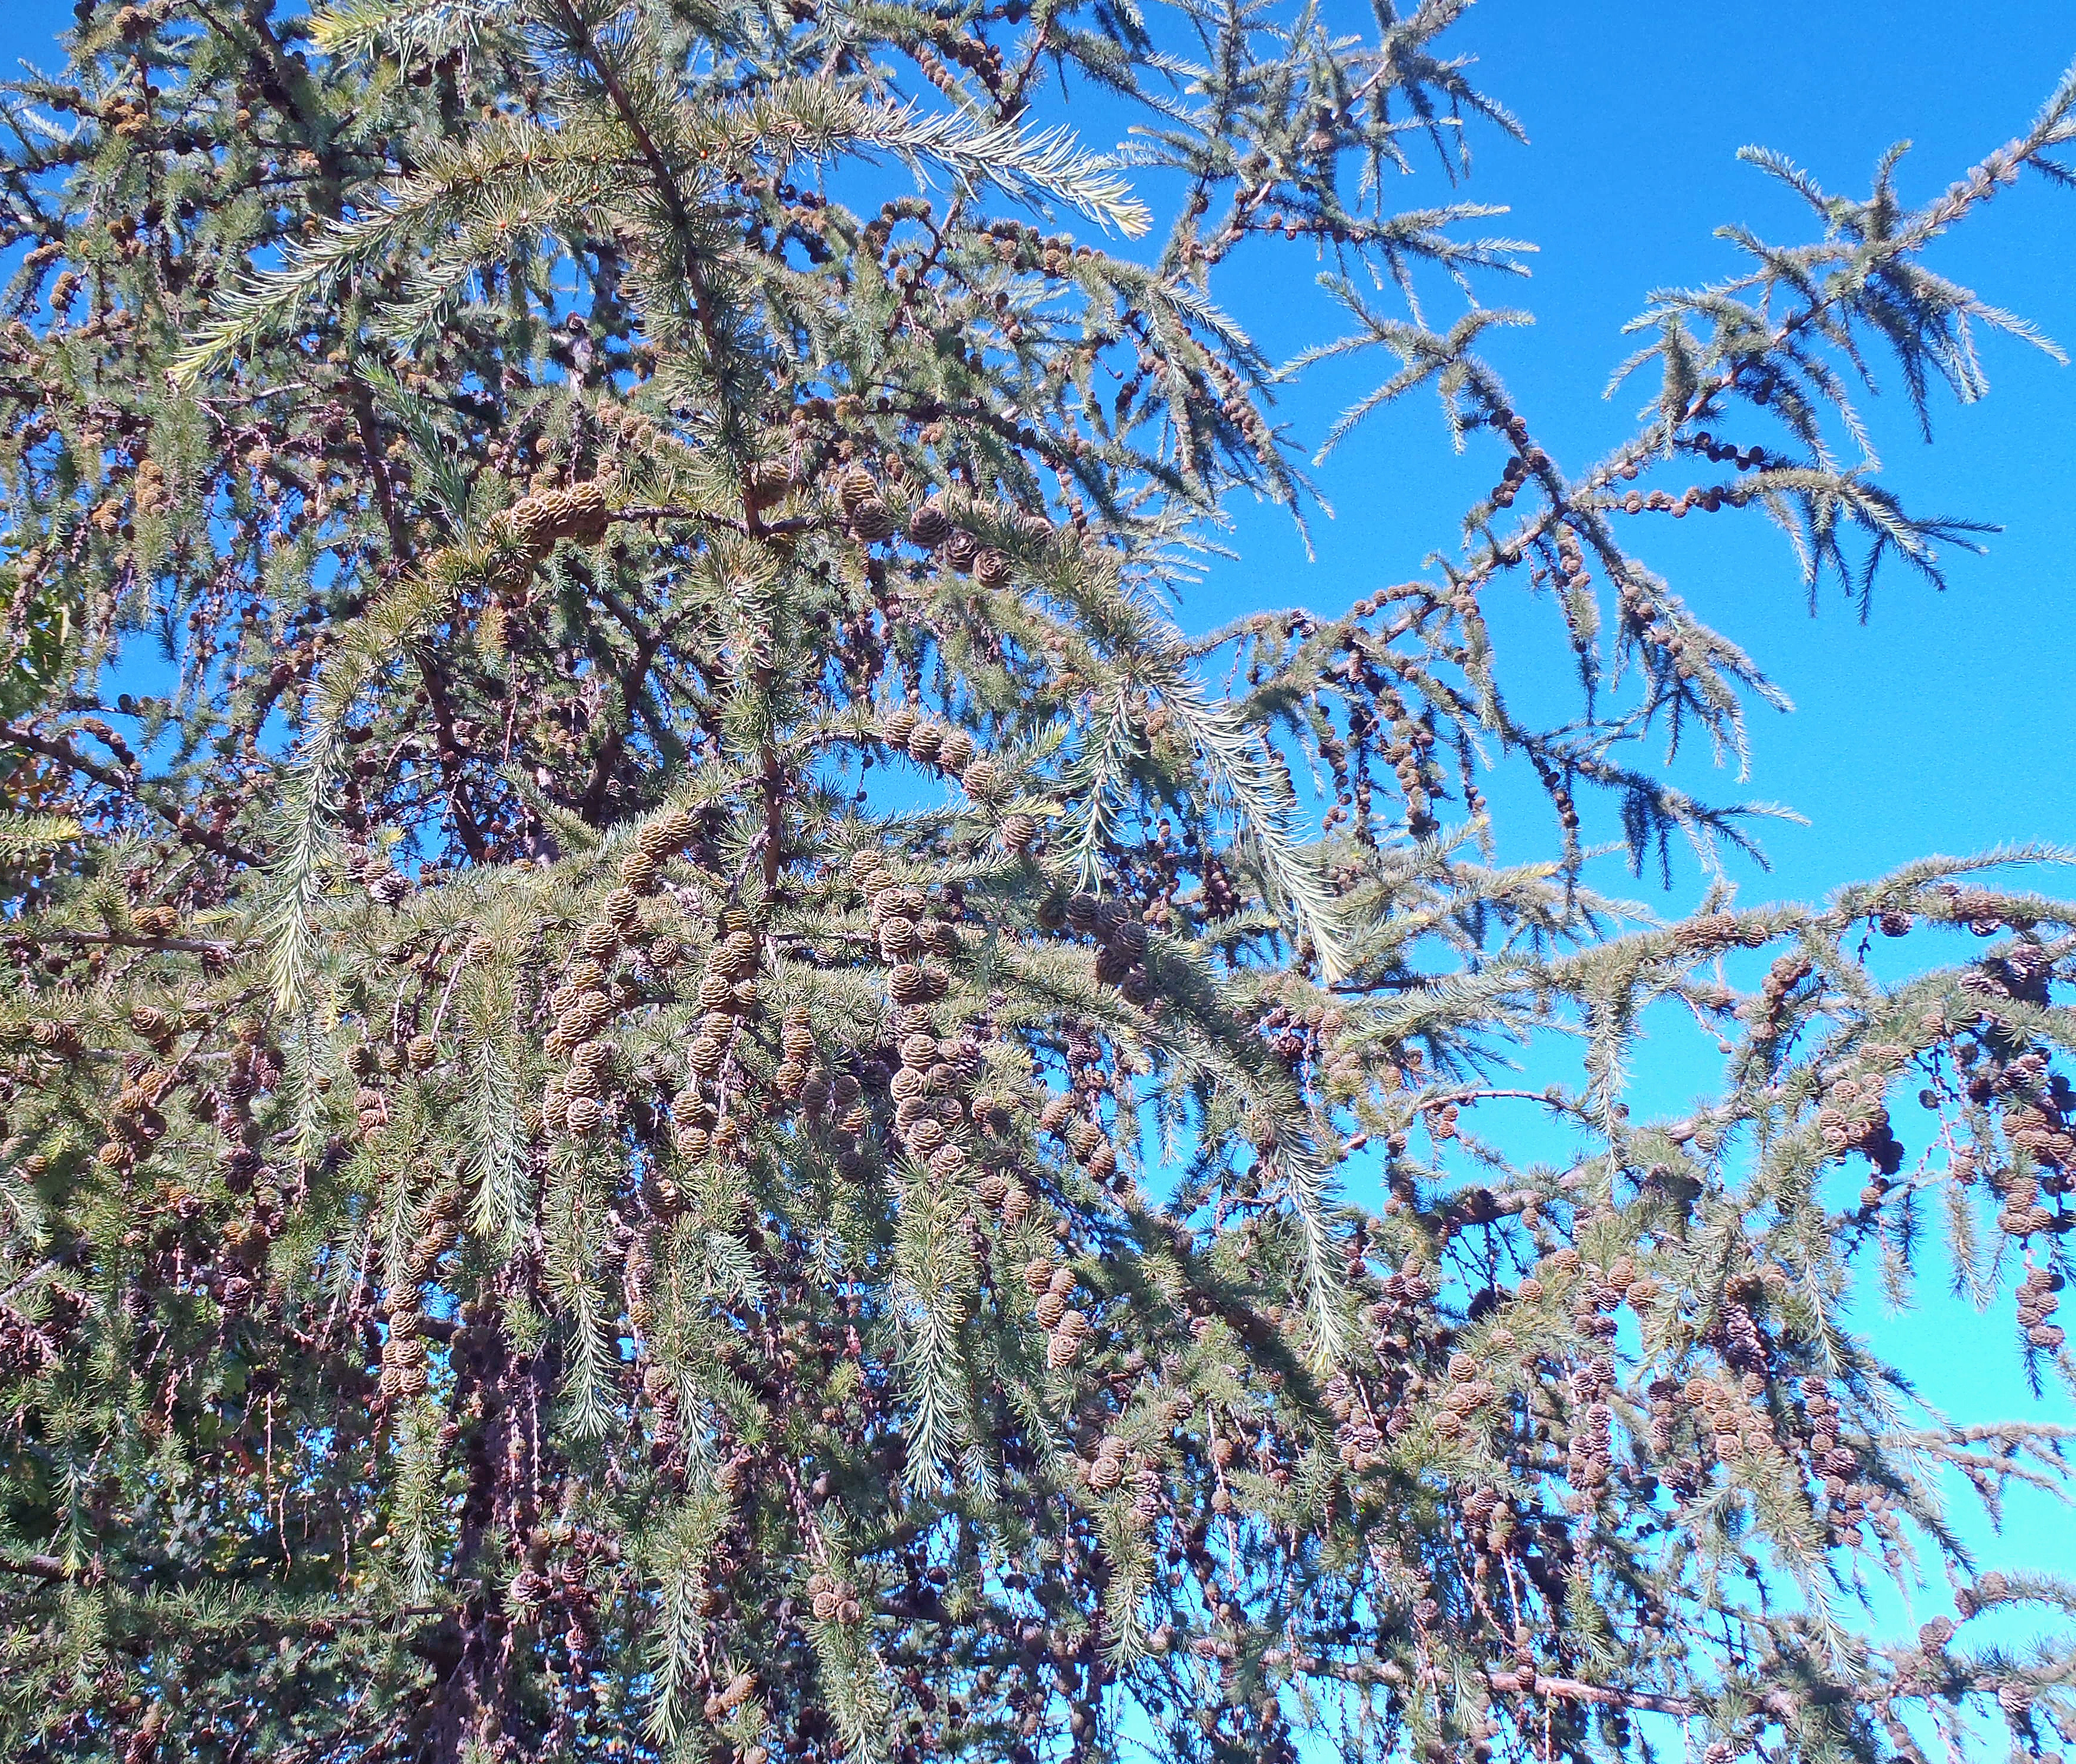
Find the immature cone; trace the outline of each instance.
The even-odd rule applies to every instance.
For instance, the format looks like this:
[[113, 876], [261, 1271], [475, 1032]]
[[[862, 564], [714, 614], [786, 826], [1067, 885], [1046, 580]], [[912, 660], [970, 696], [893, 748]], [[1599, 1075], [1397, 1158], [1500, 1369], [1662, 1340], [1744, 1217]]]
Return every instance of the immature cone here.
[[608, 518], [606, 480], [593, 480], [521, 500], [505, 512], [504, 520], [521, 544], [542, 547], [566, 538], [583, 544], [595, 544], [604, 536]]
[[622, 882], [636, 894], [646, 895], [654, 892], [660, 877], [661, 862], [655, 856], [638, 849], [623, 858], [620, 869]]
[[716, 953], [713, 966], [732, 980], [746, 978], [755, 972], [759, 964], [760, 945], [754, 932], [746, 930], [732, 930]]
[[854, 516], [866, 503], [878, 500], [879, 486], [868, 471], [854, 464], [842, 475], [839, 487], [840, 500], [846, 514]]

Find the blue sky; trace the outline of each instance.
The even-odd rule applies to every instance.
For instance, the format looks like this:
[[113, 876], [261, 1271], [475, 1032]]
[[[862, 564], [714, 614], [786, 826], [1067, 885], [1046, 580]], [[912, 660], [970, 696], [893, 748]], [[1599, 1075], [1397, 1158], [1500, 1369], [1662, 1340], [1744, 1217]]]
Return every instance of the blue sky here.
[[[1531, 280], [1487, 288], [1487, 298], [1533, 309], [1536, 326], [1490, 339], [1489, 351], [1551, 451], [1575, 469], [1623, 435], [1643, 388], [1604, 402], [1601, 388], [1630, 344], [1619, 332], [1655, 285], [1717, 279], [1739, 263], [1712, 229], [1733, 221], [1789, 241], [1808, 236], [1806, 210], [1734, 153], [1751, 142], [1783, 150], [1835, 189], [1862, 191], [1875, 156], [1899, 139], [1915, 143], [1900, 176], [1906, 199], [1923, 200], [2022, 127], [2076, 54], [2076, 13], [2037, 0], [1958, 8], [1946, 0], [1748, 0], [1734, 8], [1626, 1], [1483, 0], [1455, 35], [1481, 81], [1522, 119], [1530, 147], [1482, 134], [1469, 196], [1512, 209], [1493, 229], [1540, 243]], [[1978, 407], [1935, 409], [1936, 446], [1920, 444], [1892, 376], [1870, 409], [1891, 482], [1923, 509], [2001, 523], [1982, 558], [1954, 556], [1947, 594], [1897, 575], [1880, 588], [1866, 625], [1833, 589], [1812, 619], [1784, 543], [1754, 520], [1691, 519], [1642, 548], [1698, 611], [1753, 653], [1798, 707], [1792, 716], [1754, 712], [1751, 778], [1713, 781], [1717, 793], [1778, 802], [1807, 817], [1767, 834], [1772, 874], [1733, 864], [1748, 898], [1811, 898], [1926, 852], [1968, 853], [2021, 840], [2076, 842], [2076, 607], [2068, 565], [2076, 545], [2076, 373], [2014, 341], [1990, 338], [1984, 346], [1993, 394]], [[1491, 479], [1497, 455], [1450, 456], [1432, 401], [1411, 401], [1360, 430], [1318, 475], [1336, 518], [1315, 525], [1316, 561], [1273, 511], [1245, 511], [1236, 536], [1241, 560], [1219, 567], [1184, 609], [1193, 626], [1268, 604], [1332, 611], [1455, 545], [1457, 509]], [[1936, 251], [1933, 264], [2076, 348], [2076, 195], [2032, 181], [2000, 197]], [[2017, 1411], [2076, 1420], [2059, 1397], [2035, 1407], [2010, 1367], [2008, 1315], [1983, 1320], [1934, 1297], [1911, 1320], [1880, 1322], [1933, 1397], [1972, 1419]], [[1220, 296], [1277, 359], [1339, 329], [1306, 292], [1312, 267], [1295, 251], [1253, 259]], [[1320, 376], [1287, 397], [1282, 413], [1310, 442], [1383, 371], [1369, 361]], [[43, 59], [72, 9], [48, 0], [0, 0], [0, 54]], [[1995, 1559], [2076, 1563], [2051, 1512], [2036, 1502], [2015, 1509], [2016, 1537], [1985, 1552]], [[1445, 187], [1425, 171], [1405, 202], [1439, 200]], [[1562, 645], [1550, 641], [1551, 682], [1561, 685]], [[1364, 15], [1347, 0], [1332, 2], [1355, 29]]]

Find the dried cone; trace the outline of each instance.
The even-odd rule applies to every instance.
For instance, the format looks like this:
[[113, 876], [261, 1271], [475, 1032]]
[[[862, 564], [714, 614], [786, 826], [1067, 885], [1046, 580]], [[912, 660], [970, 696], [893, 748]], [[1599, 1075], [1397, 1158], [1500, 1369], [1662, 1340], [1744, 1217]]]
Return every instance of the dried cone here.
[[568, 1102], [566, 1116], [568, 1132], [572, 1135], [583, 1135], [595, 1131], [604, 1119], [604, 1107], [594, 1097], [579, 1095], [571, 1098]]
[[1036, 840], [1039, 826], [1035, 818], [1028, 813], [1019, 811], [1005, 817], [1000, 830], [1000, 840], [1006, 850], [1019, 855], [1029, 851]]
[[903, 964], [890, 970], [889, 994], [897, 1005], [909, 1006], [925, 1004], [943, 995], [947, 986], [946, 976], [923, 965]]
[[1077, 1360], [1090, 1328], [1086, 1318], [1079, 1310], [1068, 1310], [1049, 1336], [1047, 1355], [1048, 1366], [1056, 1370], [1063, 1369]]
[[1068, 1307], [1065, 1298], [1048, 1290], [1039, 1296], [1036, 1309], [1036, 1320], [1041, 1327], [1049, 1331], [1056, 1327], [1065, 1315]]
[[953, 569], [961, 573], [969, 572], [977, 560], [980, 548], [978, 542], [973, 534], [961, 529], [955, 529], [944, 543], [944, 555]]
[[908, 536], [914, 543], [923, 549], [933, 550], [944, 545], [953, 533], [953, 524], [940, 504], [933, 500], [925, 503], [916, 511], [909, 523]]
[[962, 773], [976, 755], [976, 745], [972, 737], [964, 729], [953, 728], [945, 736], [936, 762], [948, 772]]
[[899, 530], [899, 525], [891, 509], [882, 501], [873, 500], [862, 504], [851, 515], [852, 530], [860, 538], [868, 542], [878, 542], [892, 538]]
[[1000, 550], [990, 547], [982, 550], [975, 561], [974, 573], [982, 586], [990, 590], [998, 590], [1007, 586], [1011, 579], [1012, 571], [1009, 558]]
[[[902, 705], [888, 714], [882, 725], [882, 733], [890, 745], [904, 748], [922, 719], [913, 706]], [[853, 854], [851, 868], [853, 878], [866, 885], [869, 878], [883, 875], [884, 860], [877, 850], [864, 850]]]
[[935, 762], [943, 749], [946, 733], [941, 726], [932, 722], [919, 722], [908, 736], [906, 745], [908, 752], [917, 760], [928, 763]]
[[980, 757], [965, 766], [961, 775], [961, 786], [966, 795], [976, 802], [986, 803], [995, 799], [1000, 794], [1003, 781], [1000, 767], [992, 759]]

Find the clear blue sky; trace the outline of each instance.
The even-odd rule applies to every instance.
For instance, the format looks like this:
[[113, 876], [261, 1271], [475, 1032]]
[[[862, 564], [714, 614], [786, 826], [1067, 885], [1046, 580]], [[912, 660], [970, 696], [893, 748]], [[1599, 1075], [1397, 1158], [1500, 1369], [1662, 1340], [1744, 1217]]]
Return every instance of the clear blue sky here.
[[[2040, 0], [1956, 8], [1949, 0], [1749, 0], [1734, 8], [1626, 1], [1483, 0], [1455, 35], [1484, 83], [1523, 121], [1530, 147], [1484, 138], [1469, 195], [1513, 209], [1493, 229], [1541, 243], [1532, 280], [1487, 296], [1534, 309], [1537, 327], [1493, 340], [1490, 351], [1547, 446], [1575, 468], [1619, 438], [1642, 391], [1601, 401], [1607, 372], [1630, 347], [1618, 330], [1655, 285], [1716, 279], [1738, 261], [1712, 229], [1736, 220], [1775, 238], [1806, 238], [1808, 217], [1782, 189], [1733, 157], [1749, 142], [1783, 150], [1836, 189], [1861, 191], [1876, 155], [1901, 138], [1916, 143], [1900, 176], [1906, 199], [1923, 199], [2023, 126], [2076, 52], [2076, 11]], [[1755, 521], [1696, 518], [1664, 530], [1646, 553], [1700, 612], [1753, 653], [1798, 705], [1792, 716], [1757, 716], [1750, 783], [1716, 779], [1717, 791], [1786, 803], [1809, 821], [1770, 831], [1771, 877], [1742, 870], [1748, 895], [1814, 896], [1925, 852], [1965, 853], [2024, 839], [2076, 842], [2076, 598], [2069, 592], [2076, 529], [2076, 373], [2010, 340], [1985, 344], [1993, 395], [1977, 408], [1937, 411], [1936, 447], [1920, 444], [1894, 384], [1871, 409], [1891, 482], [1924, 509], [2001, 522], [1983, 559], [1954, 557], [1946, 595], [1897, 575], [1879, 593], [1868, 626], [1834, 595], [1811, 620], [1786, 546]], [[1248, 513], [1238, 533], [1243, 560], [1220, 568], [1185, 611], [1194, 625], [1270, 604], [1333, 610], [1454, 544], [1455, 512], [1492, 476], [1492, 457], [1450, 458], [1431, 403], [1412, 402], [1362, 430], [1320, 475], [1338, 518], [1317, 525], [1318, 561], [1310, 562], [1281, 516]], [[2005, 193], [1938, 251], [1933, 264], [2076, 349], [2076, 195], [2031, 183]], [[1935, 1298], [1894, 1337], [1932, 1396], [1972, 1419], [2003, 1410], [2074, 1418], [2058, 1397], [2035, 1409], [2010, 1366], [2008, 1314], [1982, 1320]], [[1320, 338], [1325, 310], [1292, 293], [1310, 274], [1289, 253], [1280, 267], [1221, 296], [1277, 359]], [[0, 0], [0, 52], [46, 60], [71, 7], [47, 0]], [[1313, 442], [1381, 363], [1361, 363], [1293, 392], [1284, 413]], [[2076, 1563], [2053, 1514], [2037, 1503], [2016, 1509], [2016, 1538], [1985, 1548], [1991, 1560]], [[1408, 185], [1408, 205], [1440, 197], [1437, 177]]]

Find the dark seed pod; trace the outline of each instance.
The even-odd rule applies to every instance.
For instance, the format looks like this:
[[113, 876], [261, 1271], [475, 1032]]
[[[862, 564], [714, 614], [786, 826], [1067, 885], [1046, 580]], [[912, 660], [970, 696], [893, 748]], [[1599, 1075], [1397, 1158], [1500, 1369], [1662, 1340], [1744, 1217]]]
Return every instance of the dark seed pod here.
[[886, 503], [873, 499], [862, 504], [851, 513], [851, 529], [861, 539], [868, 542], [878, 542], [893, 537], [899, 529], [898, 523]]
[[953, 532], [953, 525], [940, 504], [933, 500], [924, 503], [911, 517], [907, 530], [910, 539], [920, 548], [933, 550], [945, 544]]

